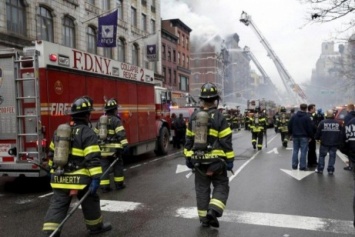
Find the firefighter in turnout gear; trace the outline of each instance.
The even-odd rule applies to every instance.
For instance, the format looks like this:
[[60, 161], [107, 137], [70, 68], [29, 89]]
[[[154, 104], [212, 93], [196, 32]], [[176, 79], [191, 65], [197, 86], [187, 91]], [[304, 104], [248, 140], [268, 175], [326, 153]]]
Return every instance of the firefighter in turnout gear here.
[[250, 118], [250, 122], [249, 127], [251, 131], [252, 135], [252, 144], [254, 149], [258, 148], [258, 150], [261, 150], [263, 145], [263, 136], [266, 131], [267, 125], [266, 118], [260, 112], [260, 108], [256, 106], [254, 116]]
[[[99, 141], [101, 149], [101, 157], [102, 155], [101, 164], [104, 172], [108, 168], [113, 161], [117, 158], [119, 159], [113, 166], [114, 181], [116, 189], [119, 190], [125, 188], [124, 178], [123, 163], [123, 158], [122, 157], [123, 151], [128, 149], [128, 143], [125, 130], [120, 119], [117, 115], [118, 102], [113, 98], [106, 101], [104, 108], [105, 111], [105, 115], [101, 116], [100, 120], [103, 120], [101, 124], [99, 120], [99, 122], [94, 130], [99, 136]], [[110, 186], [110, 177], [108, 172], [101, 180], [100, 185], [103, 192], [108, 192], [112, 190]]]
[[[191, 116], [186, 133], [186, 141], [184, 149], [184, 154], [186, 158], [186, 166], [195, 171], [195, 185], [198, 213], [199, 219], [203, 227], [219, 227], [218, 217], [221, 217], [225, 209], [229, 193], [229, 179], [227, 175], [227, 170], [232, 171], [234, 159], [234, 153], [232, 145], [232, 132], [225, 118], [221, 112], [217, 110], [219, 99], [219, 95], [216, 86], [211, 83], [206, 83], [201, 87], [200, 99], [202, 104], [200, 109], [195, 111]], [[211, 191], [211, 185], [213, 185], [213, 189]]]
[[280, 113], [278, 117], [277, 118], [276, 123], [279, 131], [281, 135], [281, 140], [283, 147], [285, 147], [286, 149], [288, 142], [289, 138], [288, 129], [288, 124], [290, 117], [290, 115], [286, 113], [286, 109], [283, 105], [280, 109]]
[[49, 155], [51, 160], [51, 181], [50, 181], [53, 192], [49, 208], [44, 219], [43, 229], [42, 229], [44, 236], [49, 236], [54, 232], [56, 237], [60, 236], [60, 230], [57, 229], [66, 216], [73, 196], [77, 196], [80, 201], [86, 193], [90, 192], [82, 202], [81, 205], [86, 226], [90, 234], [98, 234], [107, 231], [111, 229], [111, 224], [103, 222], [100, 207], [100, 198], [96, 192], [99, 187], [99, 183], [102, 172], [100, 161], [101, 155], [97, 137], [90, 127], [90, 115], [93, 107], [89, 100], [83, 96], [74, 101], [71, 107], [70, 114], [72, 118], [69, 133], [65, 131], [66, 126], [62, 124], [58, 128], [54, 135], [54, 139], [50, 144], [50, 151]]

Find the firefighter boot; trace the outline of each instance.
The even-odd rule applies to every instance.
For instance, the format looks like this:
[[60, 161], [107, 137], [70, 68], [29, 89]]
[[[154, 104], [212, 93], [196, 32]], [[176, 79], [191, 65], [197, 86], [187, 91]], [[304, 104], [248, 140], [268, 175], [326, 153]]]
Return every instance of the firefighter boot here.
[[201, 219], [200, 217], [200, 222], [202, 227], [210, 227], [209, 221], [207, 217], [202, 217]]
[[209, 220], [209, 224], [213, 227], [218, 228], [219, 226], [219, 222], [216, 216], [217, 216], [216, 210], [215, 212], [213, 209], [209, 209], [207, 215], [207, 219]]
[[112, 227], [110, 223], [106, 222], [107, 223], [102, 223], [102, 226], [99, 227], [94, 229], [90, 229], [89, 232], [90, 235], [94, 235], [102, 233], [108, 231], [112, 229]]
[[108, 186], [101, 186], [101, 189], [103, 193], [106, 193], [112, 191], [112, 189]]
[[283, 141], [283, 147], [285, 147], [286, 149], [287, 145], [287, 141]]
[[[42, 235], [40, 236], [46, 237], [51, 236], [53, 235], [51, 234], [55, 231], [44, 231]], [[57, 231], [53, 236], [54, 237], [60, 237], [61, 232], [59, 231]]]
[[115, 183], [115, 185], [117, 190], [121, 190], [125, 188], [127, 186], [123, 183], [125, 182], [117, 182], [119, 183]]
[[252, 142], [253, 148], [254, 149], [256, 149], [256, 142]]

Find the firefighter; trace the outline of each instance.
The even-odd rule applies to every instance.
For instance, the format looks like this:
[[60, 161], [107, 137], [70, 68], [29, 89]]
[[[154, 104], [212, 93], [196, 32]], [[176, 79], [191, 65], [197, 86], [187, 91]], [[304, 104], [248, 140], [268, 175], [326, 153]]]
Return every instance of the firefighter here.
[[250, 122], [250, 115], [251, 117], [250, 112], [248, 109], [245, 109], [244, 114], [244, 130], [250, 130], [250, 126], [249, 128]]
[[260, 113], [260, 107], [256, 107], [255, 110], [255, 112], [252, 118], [250, 118], [250, 122], [249, 127], [251, 131], [252, 135], [252, 145], [254, 149], [258, 148], [258, 150], [261, 150], [263, 145], [263, 136], [266, 131], [267, 125], [266, 119], [263, 115], [263, 113]]
[[[122, 154], [128, 149], [128, 142], [126, 137], [126, 133], [121, 121], [117, 114], [118, 104], [116, 99], [112, 98], [107, 100], [104, 106], [105, 114], [100, 119], [106, 117], [107, 121], [105, 125], [98, 123], [95, 129], [94, 128], [95, 133], [99, 135], [99, 142], [101, 149], [101, 157], [102, 155], [101, 164], [104, 172], [117, 157], [118, 161], [114, 164], [113, 169], [115, 188], [118, 190], [124, 189], [126, 186], [124, 182], [124, 171]], [[108, 192], [112, 190], [110, 186], [110, 177], [108, 173], [106, 176], [101, 179], [100, 184], [102, 192]], [[107, 134], [101, 134], [102, 132]]]
[[288, 142], [289, 138], [287, 137], [289, 136], [288, 131], [288, 124], [290, 117], [290, 115], [286, 113], [286, 109], [283, 105], [280, 109], [280, 113], [276, 121], [276, 125], [281, 135], [281, 140], [283, 147], [285, 147], [286, 149]]
[[[186, 132], [186, 141], [184, 149], [184, 154], [186, 158], [186, 166], [195, 170], [195, 187], [198, 213], [199, 219], [203, 227], [219, 227], [219, 223], [217, 218], [222, 216], [226, 205], [229, 193], [229, 180], [227, 174], [227, 170], [232, 170], [234, 159], [234, 153], [232, 145], [232, 132], [225, 118], [221, 112], [216, 109], [220, 98], [216, 86], [211, 83], [206, 83], [201, 87], [200, 98], [202, 105], [201, 109], [197, 110], [191, 115]], [[210, 189], [213, 184], [213, 190]]]
[[[96, 192], [99, 187], [100, 178], [102, 171], [100, 160], [100, 149], [96, 135], [89, 126], [90, 124], [90, 115], [93, 108], [89, 100], [83, 97], [74, 100], [70, 112], [72, 120], [69, 125], [65, 124], [60, 125], [54, 134], [54, 138], [50, 145], [51, 162], [51, 185], [53, 192], [49, 208], [44, 219], [43, 230], [44, 236], [50, 236], [65, 218], [73, 196], [77, 196], [79, 200], [89, 191], [90, 192], [83, 201], [81, 205], [86, 226], [90, 234], [98, 234], [106, 231], [111, 230], [111, 224], [103, 222], [100, 207], [100, 198]], [[54, 236], [60, 236], [60, 228]]]

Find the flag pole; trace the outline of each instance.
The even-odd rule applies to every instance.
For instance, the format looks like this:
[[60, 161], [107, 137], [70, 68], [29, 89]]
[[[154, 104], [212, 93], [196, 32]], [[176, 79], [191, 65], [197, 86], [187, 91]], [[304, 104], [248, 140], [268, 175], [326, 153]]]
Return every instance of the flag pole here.
[[119, 7], [113, 9], [111, 9], [96, 16], [85, 21], [81, 22], [82, 24], [92, 20], [96, 18], [101, 17], [103, 15], [114, 12], [116, 9], [117, 11]]

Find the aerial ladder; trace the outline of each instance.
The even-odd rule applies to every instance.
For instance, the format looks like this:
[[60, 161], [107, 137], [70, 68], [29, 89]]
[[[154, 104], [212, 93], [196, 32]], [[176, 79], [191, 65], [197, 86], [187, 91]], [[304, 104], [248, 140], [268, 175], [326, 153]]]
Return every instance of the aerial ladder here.
[[252, 20], [250, 15], [243, 11], [241, 15], [240, 21], [243, 23], [247, 26], [251, 26], [252, 28], [255, 32], [260, 40], [261, 43], [265, 48], [268, 54], [268, 55], [273, 61], [281, 78], [284, 85], [288, 94], [288, 95], [292, 95], [293, 98], [296, 103], [307, 103], [307, 98], [305, 94], [298, 84], [296, 83], [295, 82], [288, 72], [279, 58], [273, 50], [270, 45], [265, 38], [261, 33]]
[[275, 85], [271, 80], [270, 78], [255, 56], [250, 50], [251, 49], [247, 46], [245, 46], [243, 50], [244, 55], [253, 62], [258, 69], [264, 79], [265, 84], [270, 85], [272, 86], [275, 91], [276, 94], [280, 102], [282, 101], [280, 94]]

